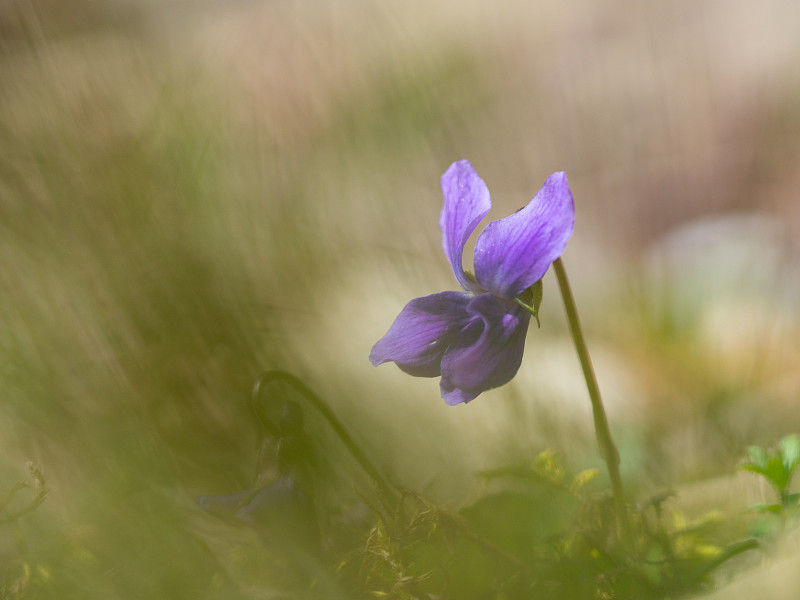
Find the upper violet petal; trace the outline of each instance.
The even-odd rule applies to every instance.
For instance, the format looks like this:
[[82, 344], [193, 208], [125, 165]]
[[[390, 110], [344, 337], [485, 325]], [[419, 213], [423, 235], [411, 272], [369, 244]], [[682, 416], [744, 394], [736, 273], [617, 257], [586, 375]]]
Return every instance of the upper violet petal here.
[[468, 160], [462, 160], [453, 163], [442, 176], [441, 181], [444, 203], [440, 218], [443, 249], [457, 280], [464, 289], [475, 292], [479, 290], [478, 286], [468, 278], [463, 269], [462, 260], [463, 249], [469, 237], [477, 225], [488, 213], [491, 207], [490, 195], [487, 186], [477, 174]]
[[549, 177], [542, 188], [525, 208], [506, 218], [490, 223], [480, 235], [476, 243], [474, 262], [476, 279], [483, 288], [500, 297], [510, 299], [515, 297], [543, 277], [551, 263], [562, 254], [574, 228], [574, 208], [572, 195], [564, 172], [557, 172]]
[[448, 291], [414, 299], [404, 307], [386, 334], [374, 345], [370, 354], [370, 360], [374, 366], [393, 361], [404, 371], [414, 376], [433, 377], [441, 374], [441, 359], [452, 340], [471, 318], [466, 308], [472, 297], [469, 293]]
[[459, 333], [444, 354], [441, 363], [442, 377], [440, 387], [445, 402], [452, 405], [470, 401], [484, 391], [505, 384], [513, 378], [520, 366], [530, 317], [529, 313], [513, 302], [500, 299], [488, 293], [474, 298], [466, 310], [474, 317]]

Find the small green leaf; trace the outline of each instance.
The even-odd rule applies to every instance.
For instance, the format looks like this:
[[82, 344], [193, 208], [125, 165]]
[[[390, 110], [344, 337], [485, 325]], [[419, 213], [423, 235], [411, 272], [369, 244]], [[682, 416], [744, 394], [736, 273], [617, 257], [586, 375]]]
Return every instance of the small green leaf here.
[[747, 512], [762, 513], [779, 514], [782, 510], [782, 506], [779, 504], [757, 503], [748, 506], [745, 510]]
[[779, 456], [774, 455], [770, 457], [765, 468], [765, 477], [776, 487], [779, 492], [783, 492], [787, 487], [790, 474], [786, 472], [783, 462]]
[[765, 469], [768, 458], [767, 452], [764, 448], [757, 446], [748, 446], [745, 451], [748, 457], [752, 462], [755, 465], [762, 469], [761, 473]]
[[800, 462], [800, 436], [796, 434], [786, 436], [780, 440], [779, 444], [782, 461], [789, 480]]
[[766, 473], [762, 467], [752, 464], [749, 463], [745, 464], [739, 465], [739, 469], [752, 472], [766, 477]]

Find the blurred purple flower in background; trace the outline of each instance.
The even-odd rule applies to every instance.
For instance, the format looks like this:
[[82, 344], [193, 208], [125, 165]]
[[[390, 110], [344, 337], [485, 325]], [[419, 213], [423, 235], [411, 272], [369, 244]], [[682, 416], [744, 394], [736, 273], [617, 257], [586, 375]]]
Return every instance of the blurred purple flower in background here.
[[462, 160], [452, 164], [441, 178], [444, 201], [440, 222], [444, 252], [464, 292], [448, 291], [414, 299], [404, 307], [386, 334], [372, 348], [370, 360], [374, 366], [393, 361], [404, 371], [414, 376], [429, 377], [441, 376], [440, 388], [443, 399], [450, 405], [469, 402], [484, 391], [507, 383], [517, 372], [521, 363], [530, 316], [531, 287], [542, 278], [551, 263], [561, 255], [572, 233], [574, 224], [574, 205], [564, 172], [553, 173], [527, 206], [509, 217], [490, 223], [477, 239], [474, 256], [474, 275], [463, 270], [462, 263], [463, 249], [470, 235], [491, 209], [489, 190], [468, 161]]

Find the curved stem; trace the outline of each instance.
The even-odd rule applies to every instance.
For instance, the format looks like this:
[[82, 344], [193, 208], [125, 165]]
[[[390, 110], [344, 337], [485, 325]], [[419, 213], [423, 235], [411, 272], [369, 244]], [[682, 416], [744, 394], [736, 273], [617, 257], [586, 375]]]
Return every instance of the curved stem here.
[[631, 528], [623, 490], [619, 466], [620, 460], [619, 453], [612, 437], [597, 381], [582, 331], [574, 299], [562, 260], [559, 258], [554, 261], [553, 265], [562, 296], [573, 340], [581, 365], [592, 405], [594, 424], [599, 452], [606, 464], [612, 488], [619, 528], [623, 542], [629, 546], [632, 541]]
[[379, 472], [354, 441], [331, 409], [324, 403], [320, 397], [298, 378], [290, 373], [280, 370], [273, 370], [262, 373], [255, 383], [252, 395], [252, 404], [259, 422], [270, 431], [277, 431], [261, 413], [257, 407], [263, 386], [274, 380], [282, 381], [292, 387], [299, 393], [323, 416], [339, 438], [364, 470], [368, 474], [385, 498], [390, 499], [394, 497], [393, 488], [387, 483]]

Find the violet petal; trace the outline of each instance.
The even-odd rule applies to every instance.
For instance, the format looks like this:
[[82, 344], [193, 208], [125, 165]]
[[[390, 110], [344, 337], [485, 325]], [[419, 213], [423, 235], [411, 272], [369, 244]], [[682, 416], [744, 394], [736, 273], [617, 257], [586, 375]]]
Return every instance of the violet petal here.
[[471, 301], [466, 310], [474, 317], [452, 342], [442, 358], [441, 367], [442, 378], [440, 385], [442, 396], [447, 403], [452, 405], [470, 401], [484, 391], [504, 384], [513, 378], [520, 366], [530, 317], [529, 313], [511, 301], [502, 300], [490, 294], [482, 294]]
[[414, 299], [404, 307], [386, 334], [374, 345], [370, 354], [370, 360], [374, 366], [393, 361], [404, 371], [414, 376], [433, 377], [440, 375], [441, 370], [440, 366], [442, 357], [454, 336], [460, 331], [470, 318], [466, 308], [472, 297], [469, 293], [448, 291]]
[[476, 279], [483, 288], [500, 297], [512, 299], [543, 277], [551, 263], [562, 254], [574, 228], [574, 206], [571, 192], [564, 172], [557, 172], [549, 177], [542, 188], [525, 208], [508, 217], [490, 223], [480, 235], [476, 243], [474, 260]]
[[475, 283], [468, 278], [463, 269], [462, 260], [463, 249], [469, 237], [477, 225], [488, 213], [491, 207], [490, 195], [487, 187], [467, 159], [453, 163], [442, 176], [441, 181], [444, 203], [440, 218], [440, 228], [442, 232], [442, 243], [445, 254], [450, 263], [456, 278], [464, 289], [475, 292], [480, 290]]

